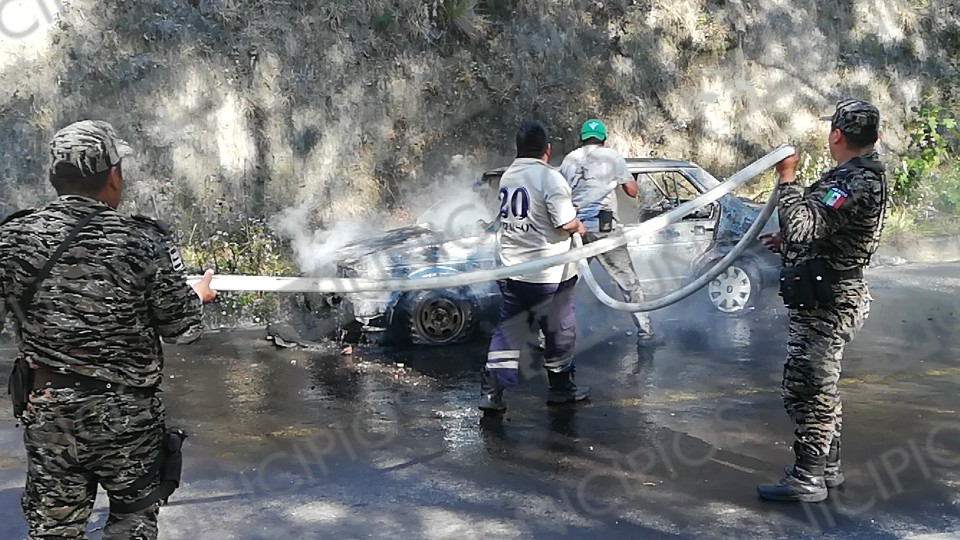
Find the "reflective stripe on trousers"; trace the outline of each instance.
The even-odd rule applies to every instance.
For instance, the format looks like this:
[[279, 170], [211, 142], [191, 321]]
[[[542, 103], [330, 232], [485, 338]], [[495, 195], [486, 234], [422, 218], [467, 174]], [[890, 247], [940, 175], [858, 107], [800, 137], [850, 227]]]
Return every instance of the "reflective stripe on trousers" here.
[[501, 294], [500, 318], [490, 343], [485, 370], [494, 371], [502, 385], [516, 385], [518, 381], [519, 361], [521, 351], [531, 331], [531, 323], [536, 322], [544, 332], [546, 339], [544, 358], [544, 367], [557, 373], [572, 369], [576, 332], [573, 292], [578, 278], [574, 277], [559, 284], [539, 284], [522, 282], [509, 279], [498, 281]]

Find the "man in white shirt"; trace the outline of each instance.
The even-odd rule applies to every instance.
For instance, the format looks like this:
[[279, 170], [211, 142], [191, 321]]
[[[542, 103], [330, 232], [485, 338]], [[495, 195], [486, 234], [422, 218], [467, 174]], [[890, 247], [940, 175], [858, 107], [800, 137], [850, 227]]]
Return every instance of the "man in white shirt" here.
[[[611, 188], [614, 180], [629, 197], [637, 198], [639, 190], [637, 183], [629, 172], [626, 161], [618, 152], [604, 145], [607, 135], [605, 125], [597, 119], [585, 121], [581, 129], [581, 146], [566, 156], [560, 168], [560, 172], [570, 184], [574, 203], [578, 210], [578, 218], [584, 225], [587, 231], [583, 238], [584, 245], [614, 235], [622, 234], [622, 227], [618, 212], [616, 188]], [[636, 303], [644, 301], [644, 295], [628, 250], [625, 245], [597, 256], [598, 261], [618, 286], [625, 301]], [[641, 311], [632, 315], [638, 334], [638, 345], [645, 346], [658, 345], [660, 340], [654, 333], [649, 316]]]
[[[548, 405], [582, 400], [589, 396], [589, 388], [575, 385], [573, 357], [576, 334], [573, 294], [577, 280], [576, 263], [570, 263], [498, 281], [502, 300], [499, 322], [491, 340], [486, 364], [481, 374], [481, 394], [479, 408], [485, 412], [502, 412], [506, 409], [502, 395], [505, 387], [517, 384], [521, 349], [526, 342], [532, 320], [536, 321], [545, 334], [544, 364], [549, 380]], [[499, 259], [502, 265], [510, 266], [564, 253], [572, 248], [571, 234], [587, 232], [576, 216], [569, 186], [561, 174], [547, 163], [551, 150], [545, 129], [536, 122], [524, 122], [517, 134], [517, 157], [501, 177], [499, 185], [500, 225], [497, 235]]]

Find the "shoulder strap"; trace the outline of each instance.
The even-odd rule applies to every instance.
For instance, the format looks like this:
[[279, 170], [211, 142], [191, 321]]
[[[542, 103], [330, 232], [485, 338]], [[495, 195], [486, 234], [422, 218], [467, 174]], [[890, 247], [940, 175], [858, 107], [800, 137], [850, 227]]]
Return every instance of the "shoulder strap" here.
[[165, 236], [169, 235], [171, 230], [169, 226], [164, 222], [154, 219], [144, 215], [134, 215], [130, 217], [136, 221], [137, 221], [151, 226]]
[[94, 217], [107, 209], [107, 207], [101, 207], [83, 217], [72, 230], [47, 261], [36, 276], [33, 282], [28, 286], [19, 302], [20, 312], [17, 317], [22, 319], [26, 317], [27, 311], [30, 307], [42, 281], [49, 275], [53, 267], [77, 236], [82, 229], [89, 224]]
[[35, 209], [24, 209], [12, 213], [7, 216], [0, 222], [0, 226], [4, 225], [14, 220], [34, 213]]

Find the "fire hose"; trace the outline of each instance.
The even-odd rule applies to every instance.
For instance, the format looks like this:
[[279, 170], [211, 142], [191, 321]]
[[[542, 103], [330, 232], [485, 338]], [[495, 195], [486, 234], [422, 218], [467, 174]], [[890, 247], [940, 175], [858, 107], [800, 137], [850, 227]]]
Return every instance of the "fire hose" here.
[[[601, 303], [616, 310], [632, 312], [644, 312], [653, 311], [679, 302], [690, 296], [715, 279], [722, 273], [748, 249], [752, 240], [757, 237], [776, 209], [778, 198], [775, 189], [758, 216], [740, 241], [721, 259], [694, 281], [674, 292], [649, 302], [629, 303], [616, 300], [609, 296], [600, 286], [593, 275], [587, 260], [578, 260], [578, 269], [588, 287]], [[579, 247], [583, 246], [581, 236], [575, 233], [573, 237], [574, 246]]]
[[[635, 304], [619, 302], [606, 295], [596, 282], [587, 265], [587, 260], [668, 226], [699, 209], [720, 199], [793, 153], [794, 147], [783, 145], [738, 172], [719, 185], [663, 214], [643, 222], [625, 233], [609, 237], [584, 245], [578, 235], [574, 235], [574, 248], [564, 253], [520, 264], [457, 274], [428, 277], [389, 279], [289, 277], [230, 275], [215, 275], [210, 287], [219, 291], [309, 293], [341, 293], [407, 291], [454, 288], [504, 279], [570, 263], [577, 263], [591, 291], [606, 305], [622, 311], [649, 311], [661, 308], [686, 298], [723, 272], [745, 249], [766, 223], [776, 206], [776, 190], [771, 196], [758, 217], [734, 249], [698, 279], [679, 290], [655, 301]], [[192, 284], [200, 280], [202, 276], [188, 276], [188, 283]]]

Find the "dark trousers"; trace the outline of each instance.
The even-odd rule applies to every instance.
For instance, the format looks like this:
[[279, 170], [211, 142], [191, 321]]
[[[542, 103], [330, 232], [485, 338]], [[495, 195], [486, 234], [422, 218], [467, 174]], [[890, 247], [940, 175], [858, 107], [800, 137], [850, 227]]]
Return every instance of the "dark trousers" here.
[[576, 338], [576, 330], [574, 306], [574, 289], [578, 278], [574, 277], [558, 284], [539, 284], [522, 282], [509, 279], [498, 281], [502, 299], [499, 321], [491, 340], [485, 369], [495, 373], [502, 385], [516, 385], [518, 381], [519, 361], [521, 351], [531, 331], [531, 323], [536, 322], [545, 334], [544, 368], [555, 373], [573, 370], [573, 355]]
[[842, 358], [845, 346], [859, 333], [869, 315], [871, 296], [863, 280], [847, 280], [839, 285], [839, 295], [834, 306], [804, 311], [790, 310], [788, 352], [782, 383], [782, 393], [786, 410], [796, 427], [795, 434], [802, 450], [811, 456], [822, 456], [828, 453], [832, 440], [841, 436], [842, 406], [837, 384], [840, 378]]
[[[34, 391], [24, 418], [24, 440], [28, 462], [26, 486], [21, 501], [31, 539], [49, 538], [72, 539], [86, 538], [85, 531], [94, 506], [99, 483], [109, 492], [123, 491], [147, 473], [157, 458], [164, 433], [164, 409], [159, 397], [139, 397], [127, 394], [83, 395], [72, 389]], [[130, 514], [110, 514], [103, 532], [104, 540], [155, 540], [158, 536], [158, 505]], [[159, 478], [133, 497], [121, 497], [119, 502], [135, 502], [157, 488]]]

